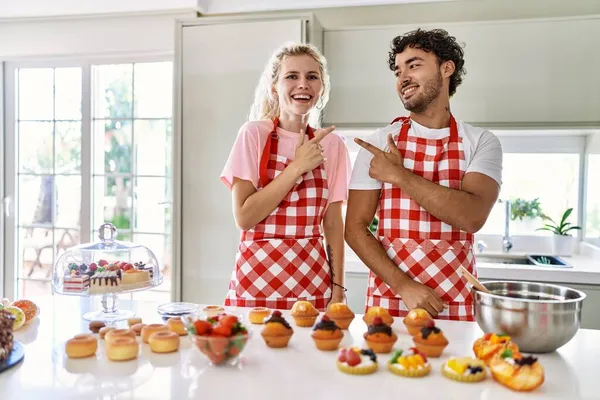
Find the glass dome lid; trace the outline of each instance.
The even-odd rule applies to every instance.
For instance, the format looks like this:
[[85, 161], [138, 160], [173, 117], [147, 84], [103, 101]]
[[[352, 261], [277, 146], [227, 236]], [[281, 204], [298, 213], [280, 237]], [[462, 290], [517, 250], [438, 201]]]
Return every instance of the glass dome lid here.
[[162, 275], [160, 271], [159, 263], [151, 249], [139, 244], [116, 240], [117, 230], [113, 224], [106, 223], [99, 227], [99, 242], [87, 243], [70, 248], [58, 258], [54, 267], [52, 285], [53, 291], [57, 293], [77, 295], [98, 295], [142, 290], [162, 284]]

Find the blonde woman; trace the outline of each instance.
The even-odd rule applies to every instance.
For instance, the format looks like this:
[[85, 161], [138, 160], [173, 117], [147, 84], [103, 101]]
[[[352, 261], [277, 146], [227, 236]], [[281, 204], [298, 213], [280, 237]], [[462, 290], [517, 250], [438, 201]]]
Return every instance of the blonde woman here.
[[290, 309], [297, 300], [309, 300], [318, 310], [325, 310], [329, 302], [339, 302], [344, 300], [344, 249], [342, 203], [346, 200], [350, 171], [349, 156], [343, 140], [332, 132], [334, 127], [318, 129], [321, 112], [327, 103], [330, 86], [325, 57], [313, 46], [306, 44], [286, 44], [275, 52], [266, 67], [259, 82], [248, 122], [242, 126], [220, 179], [232, 190], [234, 219], [242, 231], [240, 243], [225, 305], [243, 307], [268, 307], [274, 309]]

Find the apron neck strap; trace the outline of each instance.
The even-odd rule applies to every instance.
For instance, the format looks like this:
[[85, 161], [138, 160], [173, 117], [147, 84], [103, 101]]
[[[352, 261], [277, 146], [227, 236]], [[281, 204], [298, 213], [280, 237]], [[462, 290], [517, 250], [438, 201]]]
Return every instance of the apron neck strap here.
[[[408, 137], [408, 133], [411, 123], [410, 118], [406, 117], [397, 117], [392, 123], [399, 122], [397, 121], [402, 121], [402, 125], [399, 136], [398, 141], [399, 142], [403, 140], [405, 141]], [[458, 141], [459, 139], [457, 124], [452, 114], [450, 117], [450, 141]]]

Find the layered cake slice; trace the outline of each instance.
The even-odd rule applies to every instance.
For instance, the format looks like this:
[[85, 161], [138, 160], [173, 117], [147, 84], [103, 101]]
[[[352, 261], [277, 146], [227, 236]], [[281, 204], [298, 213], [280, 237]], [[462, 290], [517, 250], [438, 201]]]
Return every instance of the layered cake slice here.
[[106, 271], [98, 272], [90, 278], [90, 287], [89, 292], [90, 294], [118, 292], [124, 290], [121, 288], [122, 282], [122, 273], [120, 269], [116, 271]]
[[0, 311], [0, 364], [4, 362], [9, 356], [13, 347], [13, 328], [14, 318], [11, 313], [1, 310]]
[[80, 292], [85, 290], [89, 287], [90, 279], [89, 275], [84, 274], [80, 275], [69, 276], [65, 277], [63, 281], [63, 290], [66, 292]]
[[145, 270], [130, 269], [122, 273], [122, 282], [123, 290], [128, 290], [150, 286], [151, 286], [151, 281], [149, 272]]

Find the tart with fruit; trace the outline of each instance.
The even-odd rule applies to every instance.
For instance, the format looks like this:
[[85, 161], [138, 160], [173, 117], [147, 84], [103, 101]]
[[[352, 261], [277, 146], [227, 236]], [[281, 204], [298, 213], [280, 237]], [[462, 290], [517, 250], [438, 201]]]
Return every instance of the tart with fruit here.
[[368, 347], [372, 349], [376, 353], [390, 353], [397, 339], [397, 335], [392, 330], [391, 326], [384, 323], [381, 317], [375, 317], [372, 324], [368, 326], [368, 331], [363, 335]]
[[274, 310], [270, 317], [264, 320], [264, 327], [261, 333], [261, 335], [267, 346], [273, 348], [282, 348], [287, 346], [294, 332], [292, 328], [284, 318], [279, 310]]
[[331, 303], [328, 308], [325, 315], [327, 315], [330, 319], [334, 321], [337, 326], [341, 329], [348, 329], [355, 316], [355, 315], [346, 304], [342, 303]]
[[364, 375], [374, 373], [378, 368], [377, 357], [373, 350], [368, 349], [362, 350], [357, 347], [351, 347], [347, 348], [343, 348], [339, 351], [337, 359], [337, 365], [338, 369], [347, 374], [360, 375]]
[[394, 374], [406, 377], [422, 377], [428, 375], [431, 370], [431, 366], [428, 361], [426, 356], [413, 347], [408, 350], [410, 351], [395, 350], [388, 363], [388, 369]]
[[519, 350], [518, 346], [512, 341], [510, 336], [502, 334], [490, 333], [486, 333], [484, 336], [476, 340], [473, 345], [473, 350], [476, 357], [484, 361], [488, 365], [491, 360], [494, 356], [503, 352], [508, 349], [514, 352], [518, 352]]
[[375, 317], [380, 317], [384, 323], [391, 326], [394, 322], [394, 318], [389, 314], [388, 310], [382, 307], [376, 306], [369, 308], [363, 317], [363, 321], [368, 325], [372, 324]]
[[536, 357], [529, 356], [525, 356], [519, 352], [506, 349], [501, 354], [497, 354], [490, 360], [489, 364], [490, 370], [494, 379], [503, 385], [515, 391], [532, 391], [539, 387], [544, 381], [544, 370]]
[[425, 327], [429, 321], [433, 319], [427, 311], [423, 309], [418, 308], [410, 311], [407, 315], [403, 320], [403, 322], [411, 336], [416, 336], [419, 332], [421, 328]]
[[321, 320], [314, 326], [312, 336], [316, 346], [320, 350], [329, 351], [336, 350], [344, 336], [342, 330], [326, 315], [324, 315]]
[[478, 382], [484, 380], [486, 377], [486, 364], [481, 360], [470, 357], [461, 357], [463, 358], [452, 357], [447, 362], [442, 365], [442, 374], [446, 377], [453, 380], [463, 382]]
[[425, 327], [421, 328], [418, 334], [413, 337], [413, 341], [418, 350], [429, 357], [440, 357], [443, 351], [448, 344], [448, 341], [441, 330], [435, 326], [434, 320], [430, 320]]

